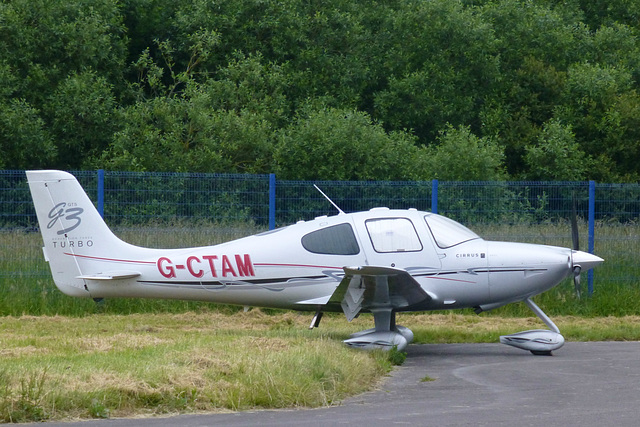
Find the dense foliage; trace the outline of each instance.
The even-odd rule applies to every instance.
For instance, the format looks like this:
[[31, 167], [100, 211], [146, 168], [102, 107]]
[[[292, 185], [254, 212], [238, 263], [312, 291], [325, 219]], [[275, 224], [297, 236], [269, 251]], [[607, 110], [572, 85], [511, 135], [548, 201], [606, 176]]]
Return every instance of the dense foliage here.
[[631, 181], [640, 180], [640, 2], [625, 0], [410, 0], [395, 1], [219, 0], [0, 0], [0, 168], [102, 168], [111, 170], [275, 173], [289, 179], [495, 180], [500, 179]]

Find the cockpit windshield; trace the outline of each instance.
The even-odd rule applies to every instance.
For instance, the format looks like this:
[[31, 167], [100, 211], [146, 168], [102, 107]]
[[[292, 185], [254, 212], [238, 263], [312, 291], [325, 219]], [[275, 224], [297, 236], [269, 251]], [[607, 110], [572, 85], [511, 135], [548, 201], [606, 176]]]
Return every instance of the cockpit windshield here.
[[464, 226], [448, 218], [435, 214], [431, 214], [424, 217], [437, 245], [441, 248], [448, 248], [473, 239], [479, 239], [479, 236]]

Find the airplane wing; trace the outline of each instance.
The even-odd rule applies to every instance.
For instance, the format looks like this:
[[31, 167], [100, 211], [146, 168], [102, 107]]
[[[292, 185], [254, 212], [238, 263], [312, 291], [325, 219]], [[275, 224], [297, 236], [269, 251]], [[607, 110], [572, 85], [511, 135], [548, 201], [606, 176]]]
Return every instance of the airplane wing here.
[[354, 319], [362, 309], [388, 308], [397, 309], [404, 308], [433, 299], [406, 270], [387, 267], [371, 266], [361, 267], [344, 267], [345, 275], [333, 294], [329, 299], [328, 305], [340, 304], [349, 322]]

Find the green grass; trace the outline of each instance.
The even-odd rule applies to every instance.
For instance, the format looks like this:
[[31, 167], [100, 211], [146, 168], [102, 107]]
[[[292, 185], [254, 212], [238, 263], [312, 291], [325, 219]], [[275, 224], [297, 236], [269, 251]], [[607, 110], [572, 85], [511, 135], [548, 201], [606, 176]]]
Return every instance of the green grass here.
[[[319, 329], [308, 330], [309, 315], [289, 312], [268, 314], [261, 310], [225, 314], [216, 312], [115, 315], [100, 314], [83, 317], [53, 316], [0, 317], [0, 358], [0, 422], [12, 422], [146, 416], [167, 414], [258, 409], [317, 407], [338, 404], [346, 398], [375, 388], [395, 364], [402, 363], [406, 354], [402, 352], [367, 352], [351, 349], [341, 343], [349, 334], [373, 326], [372, 316], [364, 315], [349, 323], [339, 314], [326, 315]], [[542, 326], [538, 319], [448, 314], [402, 314], [397, 321], [415, 332], [416, 343], [497, 342], [500, 335]], [[567, 340], [640, 340], [640, 317], [620, 317], [586, 318], [563, 316], [555, 319]], [[427, 371], [420, 381], [431, 381]]]
[[7, 422], [36, 421], [48, 419], [87, 418], [204, 411], [244, 410], [258, 408], [283, 408], [327, 406], [339, 402], [346, 397], [371, 389], [392, 366], [386, 354], [352, 351], [325, 333], [306, 330], [302, 325], [308, 321], [293, 313], [271, 316], [256, 310], [228, 315], [213, 313], [98, 315], [83, 317], [5, 317], [0, 320], [0, 334], [3, 343], [0, 376], [0, 420]]

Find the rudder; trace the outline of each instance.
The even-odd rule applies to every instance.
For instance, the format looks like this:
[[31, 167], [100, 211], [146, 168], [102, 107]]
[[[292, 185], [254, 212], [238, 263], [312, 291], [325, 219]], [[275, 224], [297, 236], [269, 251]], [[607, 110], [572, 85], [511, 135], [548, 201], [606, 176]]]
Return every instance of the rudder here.
[[83, 261], [77, 253], [81, 252], [83, 259], [99, 255], [103, 257], [129, 245], [123, 242], [112, 233], [75, 177], [67, 172], [51, 170], [26, 171], [27, 177], [44, 243], [44, 255], [49, 264], [55, 282], [58, 288], [67, 295], [82, 297], [91, 297], [83, 279], [79, 277], [87, 273], [83, 268]]

